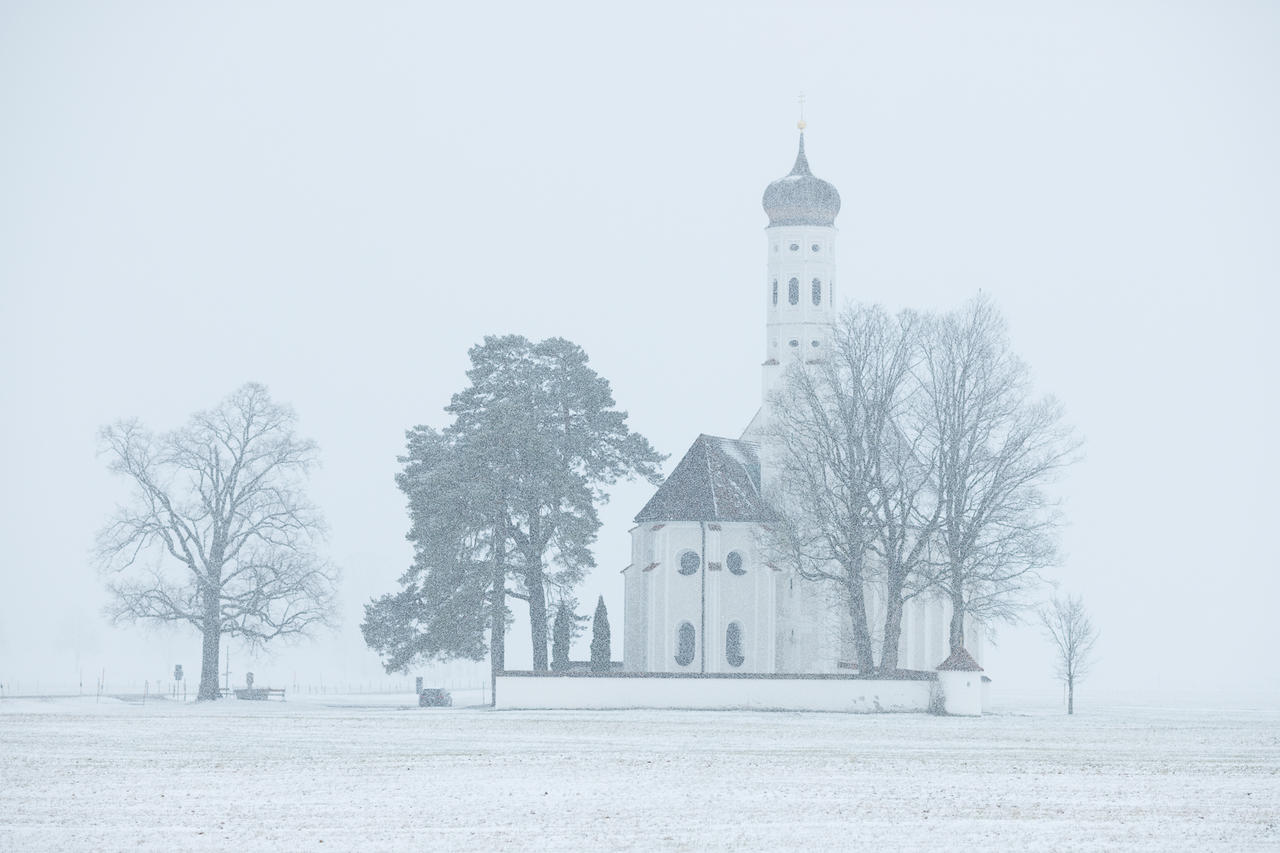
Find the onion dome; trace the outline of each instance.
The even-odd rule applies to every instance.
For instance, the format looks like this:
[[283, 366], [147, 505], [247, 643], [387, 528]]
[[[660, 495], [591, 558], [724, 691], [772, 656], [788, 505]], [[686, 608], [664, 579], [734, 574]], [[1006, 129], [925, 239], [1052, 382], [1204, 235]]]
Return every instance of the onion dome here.
[[832, 226], [841, 206], [840, 196], [833, 184], [812, 175], [804, 150], [803, 131], [800, 135], [798, 154], [792, 171], [786, 176], [771, 183], [764, 192], [762, 203], [770, 221], [769, 226]]

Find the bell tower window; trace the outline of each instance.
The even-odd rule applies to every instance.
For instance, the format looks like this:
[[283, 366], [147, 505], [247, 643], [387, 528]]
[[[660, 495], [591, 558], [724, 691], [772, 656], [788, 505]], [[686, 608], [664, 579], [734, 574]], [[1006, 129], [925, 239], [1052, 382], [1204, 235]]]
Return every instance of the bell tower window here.
[[793, 277], [789, 280], [788, 287], [788, 300], [790, 305], [797, 305], [799, 301], [799, 283], [798, 279]]

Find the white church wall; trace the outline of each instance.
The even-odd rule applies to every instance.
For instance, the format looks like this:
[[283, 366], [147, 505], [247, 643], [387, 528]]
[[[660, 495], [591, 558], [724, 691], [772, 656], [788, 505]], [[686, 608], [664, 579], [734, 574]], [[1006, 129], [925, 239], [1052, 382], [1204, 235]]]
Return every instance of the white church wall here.
[[643, 671], [646, 667], [646, 651], [648, 631], [648, 593], [649, 573], [642, 571], [648, 562], [641, 562], [648, 554], [649, 544], [642, 527], [632, 528], [632, 561], [624, 573], [624, 597], [623, 656], [625, 668], [629, 671]]
[[[717, 523], [708, 525], [707, 588], [707, 672], [774, 672], [773, 646], [775, 626], [772, 570], [761, 561], [755, 547], [754, 525], [746, 523]], [[729, 660], [727, 642], [729, 629], [732, 624], [739, 625], [742, 662], [735, 667]], [[736, 553], [741, 560], [738, 575], [733, 571], [729, 556]]]
[[[773, 571], [759, 559], [752, 523], [708, 523], [705, 529], [700, 522], [670, 522], [637, 526], [633, 531], [632, 563], [626, 571], [625, 590], [627, 597], [624, 648], [624, 659], [627, 671], [676, 672], [703, 672], [711, 672], [773, 672], [775, 663], [775, 603]], [[685, 621], [695, 630], [694, 657], [685, 665], [677, 661], [678, 631]], [[728, 663], [726, 642], [729, 628], [734, 622], [739, 626], [743, 661], [737, 668]], [[681, 557], [687, 552], [698, 554], [701, 562], [697, 571], [687, 575], [679, 572]], [[736, 551], [742, 559], [743, 574], [734, 574], [729, 567], [729, 555]]]
[[495, 708], [504, 709], [607, 709], [638, 708], [807, 710], [845, 712], [923, 712], [929, 710], [934, 680], [890, 680], [835, 678], [721, 677], [617, 677], [506, 675], [497, 677]]
[[776, 586], [778, 619], [776, 635], [780, 650], [778, 654], [779, 673], [837, 673], [842, 655], [842, 636], [845, 613], [830, 586], [807, 580], [790, 570], [783, 570]]

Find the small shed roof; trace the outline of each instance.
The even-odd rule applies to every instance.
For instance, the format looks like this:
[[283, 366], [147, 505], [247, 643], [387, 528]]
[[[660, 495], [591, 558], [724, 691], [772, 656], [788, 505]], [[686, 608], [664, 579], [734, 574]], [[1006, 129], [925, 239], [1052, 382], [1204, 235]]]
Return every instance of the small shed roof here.
[[967, 650], [961, 647], [935, 668], [940, 671], [969, 671], [978, 672], [984, 670], [970, 654]]

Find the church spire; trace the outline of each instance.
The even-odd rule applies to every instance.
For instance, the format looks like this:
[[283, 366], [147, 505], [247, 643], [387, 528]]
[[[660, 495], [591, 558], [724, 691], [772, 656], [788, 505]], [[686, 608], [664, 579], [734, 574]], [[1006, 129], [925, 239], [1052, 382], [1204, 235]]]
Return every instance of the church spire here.
[[[799, 138], [799, 145], [797, 157], [789, 176], [812, 176], [805, 152], [804, 141], [804, 133], [802, 128]], [[802, 120], [799, 124], [803, 126], [804, 122]]]

